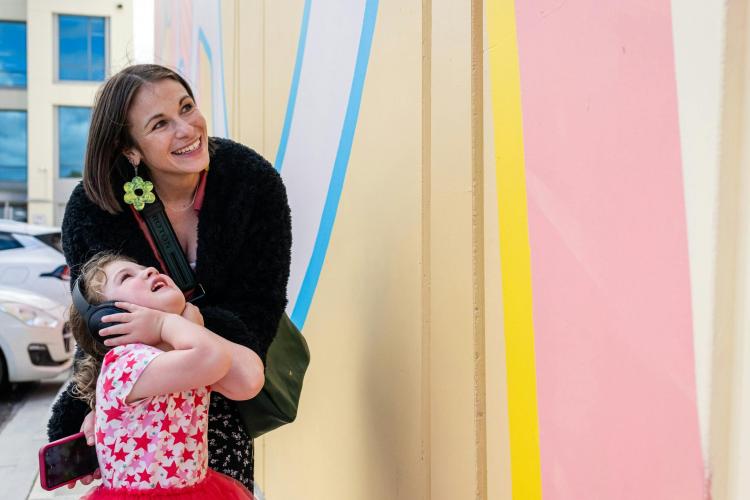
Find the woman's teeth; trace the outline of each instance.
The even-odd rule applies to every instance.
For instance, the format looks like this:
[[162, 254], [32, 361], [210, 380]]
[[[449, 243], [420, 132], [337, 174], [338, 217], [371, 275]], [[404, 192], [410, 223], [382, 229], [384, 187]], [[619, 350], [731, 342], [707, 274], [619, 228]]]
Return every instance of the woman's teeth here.
[[192, 152], [199, 148], [200, 146], [200, 137], [199, 139], [189, 146], [186, 147], [176, 151], [172, 154], [180, 155]]

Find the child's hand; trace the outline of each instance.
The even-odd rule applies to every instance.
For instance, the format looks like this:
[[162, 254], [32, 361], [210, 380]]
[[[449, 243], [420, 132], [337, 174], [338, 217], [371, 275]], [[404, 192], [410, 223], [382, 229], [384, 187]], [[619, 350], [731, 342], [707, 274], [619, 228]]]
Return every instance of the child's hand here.
[[124, 309], [129, 312], [107, 315], [102, 318], [102, 322], [115, 322], [120, 323], [100, 330], [101, 336], [118, 335], [122, 336], [105, 340], [104, 345], [111, 347], [133, 343], [140, 343], [155, 346], [162, 342], [162, 327], [167, 313], [125, 302], [115, 302], [115, 306]]
[[182, 317], [192, 322], [201, 326], [205, 326], [203, 317], [198, 307], [186, 301], [186, 305], [181, 315]]

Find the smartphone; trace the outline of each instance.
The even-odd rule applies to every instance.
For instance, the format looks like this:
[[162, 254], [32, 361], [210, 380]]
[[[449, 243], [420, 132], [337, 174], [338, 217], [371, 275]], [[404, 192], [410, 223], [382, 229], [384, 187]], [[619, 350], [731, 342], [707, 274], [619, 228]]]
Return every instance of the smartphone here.
[[87, 444], [83, 431], [75, 434], [47, 444], [40, 449], [39, 454], [40, 481], [42, 488], [49, 491], [75, 481], [87, 475], [93, 474], [99, 466], [95, 448]]

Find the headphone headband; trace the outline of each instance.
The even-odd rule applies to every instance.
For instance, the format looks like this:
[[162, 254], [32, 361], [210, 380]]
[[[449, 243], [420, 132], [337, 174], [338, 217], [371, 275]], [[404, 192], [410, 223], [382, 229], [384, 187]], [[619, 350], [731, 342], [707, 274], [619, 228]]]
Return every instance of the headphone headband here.
[[[115, 301], [108, 301], [95, 305], [88, 302], [81, 289], [82, 275], [76, 279], [72, 292], [73, 304], [81, 315], [88, 330], [92, 337], [99, 343], [103, 345], [105, 338], [101, 336], [99, 332], [104, 328], [118, 324], [113, 322], [105, 323], [101, 321], [102, 317], [109, 315], [124, 312], [128, 312], [120, 308], [114, 306]], [[114, 338], [120, 335], [113, 335], [108, 338]]]

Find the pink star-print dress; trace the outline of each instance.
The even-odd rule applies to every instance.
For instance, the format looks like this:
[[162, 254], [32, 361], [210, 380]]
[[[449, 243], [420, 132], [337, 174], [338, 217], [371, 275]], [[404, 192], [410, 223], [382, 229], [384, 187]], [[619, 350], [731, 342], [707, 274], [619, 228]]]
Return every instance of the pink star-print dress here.
[[171, 499], [196, 498], [253, 499], [252, 494], [238, 481], [208, 468], [207, 430], [210, 387], [202, 387], [182, 392], [149, 397], [127, 404], [125, 400], [141, 374], [151, 361], [164, 351], [142, 344], [130, 344], [113, 348], [104, 358], [96, 388], [96, 449], [103, 482], [84, 497], [88, 500], [102, 498], [130, 498], [135, 495], [152, 498], [167, 497]]

